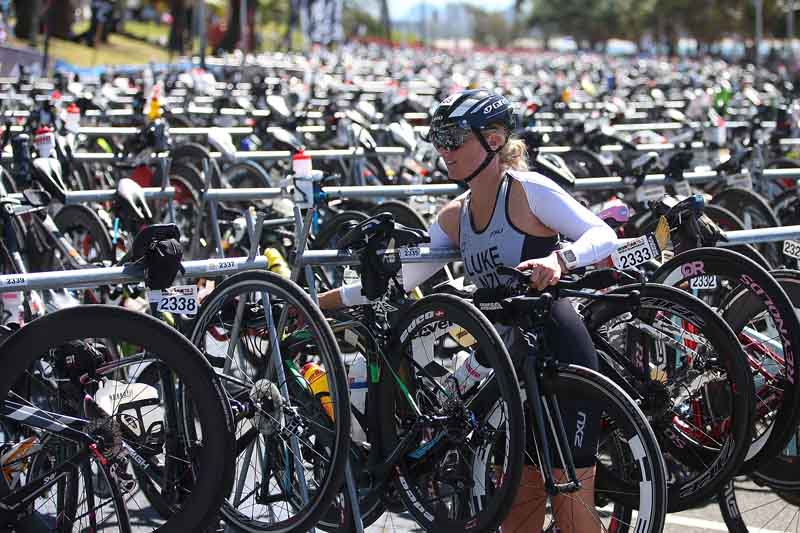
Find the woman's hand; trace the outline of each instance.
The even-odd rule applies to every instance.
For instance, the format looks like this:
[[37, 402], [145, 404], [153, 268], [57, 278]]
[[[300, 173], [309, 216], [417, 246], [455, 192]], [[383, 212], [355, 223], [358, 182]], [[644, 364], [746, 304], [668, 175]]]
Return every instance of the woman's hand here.
[[521, 271], [531, 270], [530, 283], [532, 287], [538, 290], [542, 290], [549, 286], [554, 285], [558, 282], [561, 276], [563, 268], [557, 254], [553, 253], [545, 258], [531, 259], [520, 263], [516, 268]]

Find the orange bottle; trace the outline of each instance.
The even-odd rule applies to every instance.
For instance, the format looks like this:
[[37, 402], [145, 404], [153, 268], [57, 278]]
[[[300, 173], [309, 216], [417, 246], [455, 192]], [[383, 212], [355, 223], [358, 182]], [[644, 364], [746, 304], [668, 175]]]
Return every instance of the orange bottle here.
[[334, 418], [332, 401], [330, 395], [328, 382], [326, 372], [319, 364], [311, 362], [304, 365], [302, 369], [302, 375], [309, 385], [316, 398], [319, 400], [329, 417], [333, 420]]

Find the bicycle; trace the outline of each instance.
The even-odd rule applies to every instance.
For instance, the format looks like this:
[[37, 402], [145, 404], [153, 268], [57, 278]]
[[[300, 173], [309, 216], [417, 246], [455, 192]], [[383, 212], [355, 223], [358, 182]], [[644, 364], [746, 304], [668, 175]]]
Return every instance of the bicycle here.
[[[54, 312], [34, 321], [7, 337], [0, 348], [5, 370], [0, 378], [0, 397], [4, 398], [2, 408], [4, 475], [0, 481], [0, 501], [4, 502], [1, 520], [5, 526], [25, 523], [48, 527], [130, 531], [129, 518], [147, 521], [138, 525], [161, 531], [199, 531], [211, 522], [232, 479], [232, 462], [223, 459], [233, 452], [230, 409], [208, 363], [184, 337], [154, 318], [113, 306], [83, 306]], [[161, 519], [142, 514], [142, 503], [135, 491], [138, 481], [152, 483], [170, 505], [171, 516]], [[134, 376], [146, 366], [159, 376], [159, 389], [134, 383]], [[115, 361], [108, 352], [122, 350], [126, 356]], [[25, 449], [8, 460], [7, 451]], [[132, 518], [128, 506], [139, 507]]]
[[[363, 524], [368, 525], [379, 518], [387, 506], [396, 509], [400, 500], [427, 517], [429, 525], [451, 531], [469, 529], [483, 531], [499, 526], [512, 499], [520, 476], [524, 435], [521, 404], [511, 363], [493, 328], [477, 310], [453, 296], [437, 295], [414, 302], [407, 298], [395, 280], [397, 262], [382, 263], [377, 250], [394, 238], [396, 244], [419, 242], [423, 234], [396, 225], [386, 216], [374, 225], [375, 217], [354, 228], [339, 241], [341, 247], [353, 249], [363, 267], [362, 274], [376, 283], [371, 287], [379, 297], [376, 304], [334, 315], [332, 326], [348, 359], [360, 353], [365, 358], [368, 375], [365, 408], [352, 407], [352, 416], [366, 433], [347, 448], [357, 485]], [[480, 349], [492, 363], [501, 394], [493, 412], [472, 413], [444, 386], [456, 352], [473, 353]], [[435, 501], [414, 496], [421, 487], [407, 477], [409, 472], [443, 473], [439, 466], [453, 458], [452, 448], [463, 439], [484, 451], [482, 459], [498, 466], [489, 468], [472, 484], [455, 485], [474, 477], [459, 475], [451, 464], [445, 479], [426, 479], [449, 494], [437, 509]], [[200, 313], [194, 337], [210, 354], [215, 343], [206, 332], [228, 329], [212, 313], [240, 299], [252, 301], [250, 294], [257, 293], [262, 273], [226, 279], [209, 297], [217, 302]], [[330, 531], [348, 531], [352, 522], [351, 507], [342, 493], [319, 518], [318, 527]], [[229, 375], [259, 368], [251, 365], [265, 352], [254, 344], [259, 334], [253, 330], [243, 330], [241, 344], [252, 346], [238, 364], [232, 360]], [[385, 442], [382, 427], [395, 418], [409, 432], [400, 442]], [[295, 350], [281, 352], [297, 366], [314, 353]], [[297, 399], [308, 396], [298, 389]], [[257, 321], [262, 311], [256, 310], [254, 317]], [[470, 427], [469, 432], [454, 429]], [[311, 402], [304, 409], [319, 405]], [[498, 442], [508, 443], [497, 448]], [[461, 505], [468, 499], [471, 505]]]
[[[572, 442], [568, 435], [574, 435], [576, 442], [596, 429], [599, 433], [594, 494], [596, 509], [593, 514], [602, 530], [619, 527], [636, 531], [662, 531], [667, 508], [667, 472], [658, 441], [644, 413], [622, 388], [600, 373], [587, 368], [559, 362], [553, 357], [550, 346], [558, 340], [549, 337], [546, 326], [555, 300], [562, 297], [579, 297], [609, 304], [638, 305], [641, 296], [636, 291], [626, 294], [597, 294], [587, 290], [581, 279], [574, 282], [563, 281], [541, 292], [528, 288], [529, 274], [509, 267], [498, 267], [498, 273], [509, 281], [498, 289], [476, 289], [473, 298], [480, 310], [520, 333], [523, 349], [514, 354], [514, 363], [519, 372], [534, 440], [528, 449], [528, 459], [539, 468], [544, 489], [539, 503], [535, 504], [542, 512], [555, 514], [556, 502], [547, 507], [547, 501], [557, 496], [571, 498], [589, 478], [578, 478], [572, 454]], [[568, 427], [558, 399], [582, 398], [582, 405], [594, 405], [600, 415], [595, 429], [584, 411]], [[479, 404], [493, 401], [491, 388], [482, 388], [473, 401]], [[557, 464], [562, 470], [564, 478], [558, 480], [552, 471]], [[553, 515], [543, 529], [550, 530], [556, 526]]]
[[[350, 414], [345, 371], [333, 333], [321, 313], [298, 285], [271, 272], [252, 271], [233, 275], [218, 284], [205, 300], [199, 310], [189, 337], [212, 364], [236, 413], [234, 421], [236, 478], [220, 511], [227, 521], [247, 531], [297, 531], [313, 527], [339, 492], [350, 445]], [[303, 368], [313, 364], [317, 375], [323, 375], [327, 386], [324, 392], [311, 387], [314, 381]]]

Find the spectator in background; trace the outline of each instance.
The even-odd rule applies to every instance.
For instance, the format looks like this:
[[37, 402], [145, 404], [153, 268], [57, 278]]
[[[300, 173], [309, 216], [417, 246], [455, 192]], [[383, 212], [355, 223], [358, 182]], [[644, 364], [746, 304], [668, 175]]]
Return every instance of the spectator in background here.
[[7, 25], [8, 17], [10, 10], [10, 0], [0, 0], [0, 43], [5, 43], [7, 39], [8, 35]]
[[76, 36], [74, 41], [79, 42], [85, 41], [87, 46], [94, 47], [98, 40], [107, 42], [108, 36], [117, 21], [114, 18], [115, 0], [92, 0], [91, 7], [91, 20], [89, 29], [85, 32]]

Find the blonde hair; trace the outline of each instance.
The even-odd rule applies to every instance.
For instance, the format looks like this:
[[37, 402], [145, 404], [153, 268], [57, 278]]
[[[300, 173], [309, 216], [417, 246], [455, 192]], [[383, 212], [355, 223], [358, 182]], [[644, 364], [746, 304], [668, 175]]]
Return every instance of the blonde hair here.
[[501, 150], [499, 154], [500, 163], [502, 171], [511, 170], [525, 171], [529, 170], [528, 163], [527, 145], [523, 139], [512, 136]]

